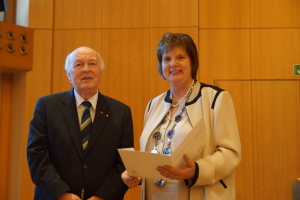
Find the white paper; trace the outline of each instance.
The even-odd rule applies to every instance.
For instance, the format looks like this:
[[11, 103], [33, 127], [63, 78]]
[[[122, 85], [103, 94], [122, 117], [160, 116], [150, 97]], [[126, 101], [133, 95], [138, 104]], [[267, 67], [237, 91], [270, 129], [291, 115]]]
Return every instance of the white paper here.
[[203, 150], [206, 140], [204, 119], [202, 118], [193, 128], [187, 135], [179, 145], [172, 153], [171, 155], [159, 154], [155, 154], [148, 152], [135, 151], [132, 149], [118, 149], [119, 152], [127, 171], [130, 176], [145, 178], [166, 178], [158, 173], [157, 167], [167, 165], [171, 166], [175, 168], [183, 168], [186, 164], [182, 156], [185, 154], [192, 160]]

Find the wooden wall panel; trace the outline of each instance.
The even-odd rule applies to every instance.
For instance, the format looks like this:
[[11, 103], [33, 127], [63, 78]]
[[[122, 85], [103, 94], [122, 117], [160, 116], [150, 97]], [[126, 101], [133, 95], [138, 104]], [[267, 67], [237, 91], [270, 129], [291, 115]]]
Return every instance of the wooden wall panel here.
[[228, 0], [224, 1], [214, 0], [199, 0], [199, 27], [202, 28], [250, 28], [249, 2], [251, 1], [237, 0]]
[[102, 49], [103, 57], [107, 67], [103, 72], [100, 88], [103, 93], [111, 97], [119, 100], [125, 103], [131, 107], [134, 120], [135, 142], [135, 149], [139, 150], [139, 137], [140, 137], [143, 125], [143, 116], [146, 105], [149, 99], [150, 76], [149, 75], [149, 29], [112, 29], [110, 30], [103, 30], [102, 37], [103, 44]]
[[22, 188], [24, 185], [22, 184], [23, 158], [26, 154], [25, 147], [23, 144], [23, 140], [26, 136], [25, 129], [25, 107], [25, 93], [26, 81], [25, 72], [21, 72], [13, 75], [12, 89], [13, 88], [11, 95], [12, 95], [11, 108], [11, 130], [10, 134], [11, 140], [11, 144], [9, 148], [10, 155], [15, 155], [10, 157], [9, 164], [10, 166], [8, 174], [9, 178], [8, 191], [7, 195], [9, 200], [16, 199], [22, 199]]
[[292, 199], [292, 189], [291, 184], [300, 175], [299, 154], [300, 149], [299, 142], [299, 127], [298, 127], [300, 116], [300, 89], [299, 85], [300, 81], [293, 80], [271, 81], [254, 81], [252, 87], [253, 111], [253, 129], [254, 181], [255, 200], [262, 200], [271, 199], [275, 200]]
[[[143, 116], [146, 105], [149, 99], [149, 94], [148, 94], [150, 85], [149, 72], [149, 29], [110, 29], [102, 31], [102, 54], [107, 68], [104, 70], [100, 86], [100, 91], [104, 94], [123, 102], [131, 107], [134, 123], [134, 141], [136, 150], [140, 150], [139, 141], [143, 126]], [[125, 196], [125, 200], [139, 199], [140, 193], [140, 187], [138, 187], [128, 191]]]
[[199, 48], [200, 70], [200, 80], [207, 83], [212, 84], [214, 79], [251, 79], [250, 68], [250, 31], [246, 29], [199, 29]]
[[225, 90], [229, 92], [233, 100], [239, 129], [242, 151], [242, 159], [236, 173], [236, 194], [237, 200], [254, 200], [254, 187], [253, 172], [254, 174], [253, 165], [253, 158], [252, 123], [252, 103], [251, 96], [252, 98], [251, 85], [251, 80], [240, 81], [236, 81], [228, 80], [227, 81], [221, 80], [215, 80], [214, 85], [218, 86]]
[[9, 74], [0, 74], [0, 152], [2, 152], [0, 155], [0, 178], [1, 176], [0, 185], [0, 194], [1, 198], [6, 199], [8, 199], [8, 192], [7, 194], [8, 188], [9, 178], [8, 174], [10, 169], [10, 167], [9, 163], [11, 155], [9, 149], [10, 149], [11, 137], [11, 128], [10, 124], [11, 118], [11, 107], [12, 95], [11, 95], [13, 75]]
[[54, 37], [53, 60], [53, 78], [51, 82], [52, 86], [52, 90], [51, 93], [55, 93], [70, 90], [72, 86], [67, 77], [66, 71], [64, 69], [65, 60], [67, 55], [77, 48], [81, 46], [88, 46], [96, 50], [102, 55], [101, 51], [101, 30], [95, 29], [89, 30], [54, 30]]
[[55, 0], [54, 13], [54, 24], [55, 29], [76, 29], [97, 28], [101, 28], [102, 10], [102, 0], [89, 0], [88, 2], [84, 0], [76, 0], [78, 1], [66, 0], [63, 1], [59, 0]]
[[[30, 0], [29, 26], [35, 29], [34, 65], [32, 72], [16, 74], [11, 81], [13, 90], [10, 94], [12, 99], [11, 104], [13, 108], [11, 126], [12, 153], [18, 156], [9, 160], [8, 170], [7, 199], [33, 199], [33, 185], [30, 179], [24, 150], [27, 141], [28, 127], [36, 99], [47, 94], [68, 90], [72, 87], [67, 78], [64, 66], [65, 56], [79, 46], [88, 45], [101, 53], [107, 66], [103, 73], [103, 77], [99, 88], [102, 93], [122, 101], [131, 107], [134, 119], [135, 141], [135, 148], [139, 150], [139, 138], [142, 130], [144, 109], [149, 100], [169, 89], [169, 84], [158, 75], [157, 68], [156, 48], [164, 32], [183, 32], [192, 36], [198, 46], [200, 62], [198, 77], [200, 81], [217, 85], [229, 91], [234, 101], [239, 127], [242, 145], [242, 161], [237, 171], [237, 200], [284, 199], [291, 199], [291, 183], [299, 174], [299, 166], [296, 159], [299, 148], [296, 143], [300, 139], [296, 129], [299, 119], [299, 77], [292, 76], [292, 65], [300, 63], [299, 37], [300, 17], [298, 0], [237, 1], [233, 0], [222, 1], [212, 0], [192, 0], [185, 2], [178, 0], [147, 0], [143, 1], [133, 0], [120, 0], [108, 1], [104, 0], [74, 1], [42, 0], [44, 1]], [[139, 200], [140, 187], [128, 191], [124, 200]], [[250, 79], [291, 79], [287, 81], [255, 81]], [[7, 98], [0, 95], [1, 104]], [[2, 130], [8, 128], [1, 125], [1, 139]], [[275, 28], [273, 29], [252, 29], [254, 28]], [[0, 84], [2, 91], [4, 86]], [[49, 29], [44, 31], [38, 29]]]
[[127, 1], [121, 0], [115, 0], [111, 1], [103, 0], [102, 17], [101, 16], [102, 22], [102, 28], [132, 28], [145, 27], [149, 27], [149, 1], [151, 0], [125, 0]]
[[50, 93], [51, 74], [52, 42], [52, 31], [40, 30], [35, 30], [34, 49], [35, 53], [33, 61], [33, 70], [29, 72], [23, 72], [14, 75], [12, 95], [12, 121], [11, 135], [12, 141], [10, 148], [10, 152], [16, 156], [11, 157], [10, 164], [9, 178], [10, 178], [8, 194], [8, 199], [11, 200], [16, 199], [25, 200], [33, 198], [33, 185], [29, 173], [25, 149], [26, 149], [29, 127], [29, 123], [33, 115], [34, 108], [37, 98], [46, 95]]
[[[35, 53], [33, 63], [33, 70], [27, 73], [26, 74], [26, 80], [25, 101], [26, 109], [25, 107], [24, 130], [24, 138], [22, 146], [25, 147], [27, 146], [27, 142], [29, 126], [28, 122], [32, 119], [33, 113], [37, 98], [50, 94], [51, 84], [52, 53], [52, 30], [35, 30], [35, 36], [34, 47]], [[33, 194], [34, 186], [32, 182], [28, 167], [27, 160], [25, 152], [23, 155], [22, 170], [22, 200], [33, 199]]]
[[299, 76], [293, 76], [293, 64], [300, 64], [300, 45], [300, 29], [251, 29], [251, 71], [253, 79], [299, 79]]
[[53, 27], [53, 6], [54, 0], [42, 0], [44, 1], [36, 0], [30, 0], [29, 3], [29, 10], [28, 24], [30, 28], [41, 29], [48, 29]]
[[191, 26], [198, 27], [198, 0], [191, 0], [187, 1], [177, 0], [150, 0], [150, 27], [154, 28], [155, 27], [187, 27]]
[[300, 6], [300, 0], [263, 0], [265, 1], [258, 0], [250, 0], [250, 6], [251, 28], [275, 28], [300, 27], [300, 14], [299, 10]]
[[53, 56], [52, 54], [53, 42], [52, 44], [53, 38], [52, 39], [53, 30], [35, 30], [34, 43], [34, 51], [33, 66], [33, 70], [26, 73], [26, 87], [27, 85], [26, 92], [27, 96], [26, 96], [28, 111], [29, 109], [30, 113], [26, 113], [26, 117], [32, 117], [34, 113], [32, 113], [36, 103], [37, 98], [46, 95], [50, 94], [51, 85], [52, 67], [52, 60]]
[[198, 28], [188, 27], [182, 28], [154, 28], [150, 29], [150, 36], [151, 34], [150, 41], [150, 71], [149, 69], [151, 83], [149, 92], [150, 94], [150, 98], [149, 100], [170, 89], [170, 86], [168, 82], [161, 77], [157, 69], [158, 62], [157, 57], [157, 49], [158, 45], [164, 34], [164, 33], [168, 32], [177, 33], [183, 33], [187, 34], [192, 37], [196, 45], [198, 46]]

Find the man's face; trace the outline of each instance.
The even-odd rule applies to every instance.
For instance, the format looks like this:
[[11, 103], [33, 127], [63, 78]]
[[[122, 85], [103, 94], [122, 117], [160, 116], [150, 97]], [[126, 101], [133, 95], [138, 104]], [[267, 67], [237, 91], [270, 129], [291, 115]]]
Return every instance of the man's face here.
[[102, 73], [101, 73], [99, 57], [97, 55], [96, 51], [88, 47], [81, 47], [77, 49], [76, 49], [73, 55], [73, 60], [72, 65], [67, 73], [69, 79], [73, 86], [76, 90], [81, 96], [89, 95], [93, 95], [94, 94], [98, 91], [98, 87]]

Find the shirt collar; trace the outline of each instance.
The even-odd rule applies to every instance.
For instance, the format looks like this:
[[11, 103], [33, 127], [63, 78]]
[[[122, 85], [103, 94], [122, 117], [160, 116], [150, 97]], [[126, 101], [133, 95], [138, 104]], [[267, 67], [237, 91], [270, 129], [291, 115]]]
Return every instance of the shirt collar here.
[[[96, 92], [96, 94], [91, 97], [91, 98], [86, 101], [89, 101], [90, 102], [94, 110], [96, 109], [97, 102], [98, 98], [98, 92]], [[76, 103], [76, 107], [80, 106], [83, 101], [85, 101], [77, 92], [74, 87], [74, 92]]]

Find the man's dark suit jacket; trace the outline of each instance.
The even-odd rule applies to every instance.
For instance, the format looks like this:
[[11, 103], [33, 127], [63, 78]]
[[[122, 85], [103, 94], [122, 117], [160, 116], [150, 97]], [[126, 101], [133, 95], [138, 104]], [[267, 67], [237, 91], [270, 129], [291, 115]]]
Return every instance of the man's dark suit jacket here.
[[80, 197], [82, 189], [84, 188], [84, 199], [88, 199], [92, 196], [98, 196], [107, 200], [121, 200], [128, 188], [123, 182], [121, 178], [121, 174], [125, 169], [117, 150], [119, 148], [124, 148], [133, 147], [133, 128], [131, 110], [127, 105], [99, 93], [92, 129], [85, 155], [82, 148], [81, 136], [74, 93], [74, 88], [69, 91], [50, 95], [38, 99], [35, 110], [33, 119], [30, 123], [30, 127], [27, 150], [27, 157], [32, 179], [36, 186], [34, 200], [55, 200], [61, 195], [66, 192], [74, 193]]

